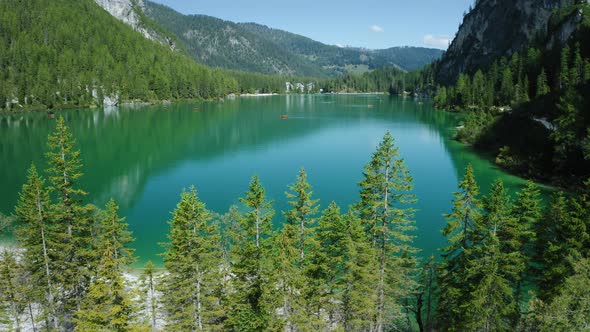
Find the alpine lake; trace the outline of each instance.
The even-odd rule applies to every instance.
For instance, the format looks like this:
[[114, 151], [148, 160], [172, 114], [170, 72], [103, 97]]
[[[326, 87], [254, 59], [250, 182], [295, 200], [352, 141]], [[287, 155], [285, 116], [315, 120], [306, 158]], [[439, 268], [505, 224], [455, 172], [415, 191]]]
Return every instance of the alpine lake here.
[[[438, 249], [446, 243], [441, 231], [445, 224], [444, 214], [451, 212], [453, 195], [467, 165], [472, 164], [482, 193], [487, 193], [494, 180], [501, 178], [512, 194], [524, 186], [525, 180], [506, 174], [487, 157], [452, 139], [461, 119], [459, 115], [434, 110], [429, 100], [420, 100], [382, 95], [283, 95], [258, 97], [239, 97], [216, 101], [60, 111], [74, 135], [84, 166], [78, 186], [87, 191], [86, 202], [102, 207], [111, 198], [115, 199], [136, 240], [133, 245], [139, 258], [136, 267], [150, 260], [161, 266], [163, 248], [161, 243], [167, 240], [168, 222], [183, 190], [195, 185], [200, 197], [211, 211], [223, 214], [233, 205], [240, 205], [239, 200], [247, 190], [251, 175], [259, 175], [270, 199], [274, 200], [275, 217], [273, 222], [277, 228], [284, 220], [281, 212], [289, 209], [285, 193], [288, 185], [293, 183], [300, 168], [305, 168], [316, 198], [320, 199], [321, 210], [335, 200], [344, 211], [358, 200], [358, 182], [362, 179], [363, 169], [386, 131], [391, 131], [414, 180], [416, 230], [414, 243], [422, 257], [438, 254]], [[11, 214], [31, 163], [44, 170], [47, 138], [55, 127], [55, 119], [48, 118], [46, 112], [0, 115], [0, 213]], [[10, 235], [2, 240], [4, 244], [12, 242]]]

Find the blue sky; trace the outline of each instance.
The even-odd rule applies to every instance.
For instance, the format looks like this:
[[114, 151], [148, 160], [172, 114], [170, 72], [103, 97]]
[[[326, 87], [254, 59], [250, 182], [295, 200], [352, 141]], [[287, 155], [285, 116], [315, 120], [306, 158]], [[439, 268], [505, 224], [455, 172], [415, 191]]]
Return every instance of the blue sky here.
[[254, 22], [306, 36], [327, 44], [373, 48], [386, 48], [394, 46], [421, 46], [445, 49], [457, 30], [463, 15], [473, 0], [363, 0], [359, 1], [327, 0], [252, 0], [248, 1], [230, 0], [152, 0], [171, 7], [184, 14], [204, 14], [236, 22]]

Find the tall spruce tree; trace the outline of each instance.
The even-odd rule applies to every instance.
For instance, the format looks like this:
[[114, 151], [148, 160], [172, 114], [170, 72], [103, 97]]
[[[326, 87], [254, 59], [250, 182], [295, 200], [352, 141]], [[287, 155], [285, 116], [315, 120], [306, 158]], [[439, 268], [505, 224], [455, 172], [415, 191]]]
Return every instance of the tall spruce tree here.
[[569, 260], [574, 269], [574, 273], [566, 279], [560, 287], [558, 292], [551, 302], [541, 311], [541, 317], [540, 321], [534, 328], [539, 331], [545, 332], [556, 331], [582, 331], [587, 330], [590, 323], [590, 284], [590, 258], [576, 257], [570, 257]]
[[312, 199], [312, 187], [307, 181], [307, 175], [305, 170], [301, 169], [294, 184], [289, 186], [289, 190], [286, 194], [292, 209], [284, 213], [285, 221], [282, 231], [273, 241], [273, 269], [275, 277], [275, 282], [279, 285], [277, 290], [280, 294], [277, 298], [282, 298], [282, 302], [279, 306], [282, 310], [282, 318], [285, 322], [285, 328], [289, 331], [297, 329], [304, 329], [308, 326], [313, 329], [317, 326], [319, 320], [312, 319], [313, 315], [307, 315], [305, 300], [309, 298], [303, 288], [306, 284], [305, 271], [307, 264], [306, 254], [310, 251], [312, 240], [311, 234], [314, 228], [315, 216], [319, 208], [317, 204], [318, 200]]
[[97, 271], [97, 275], [93, 280], [86, 295], [81, 303], [80, 308], [76, 313], [74, 319], [76, 332], [85, 332], [104, 331], [123, 332], [132, 331], [134, 327], [132, 323], [133, 309], [130, 295], [125, 288], [121, 265], [124, 258], [117, 258], [116, 249], [108, 240], [101, 246], [102, 256]]
[[314, 317], [306, 310], [304, 301], [306, 280], [300, 265], [300, 252], [298, 248], [299, 241], [291, 236], [284, 227], [281, 232], [272, 238], [270, 255], [269, 255], [272, 266], [269, 272], [269, 284], [274, 286], [269, 288], [264, 294], [264, 300], [267, 304], [269, 308], [280, 308], [280, 310], [271, 310], [268, 326], [269, 330], [298, 331], [302, 329], [307, 325], [314, 325], [315, 321], [309, 318]]
[[268, 309], [263, 298], [264, 293], [268, 291], [269, 249], [270, 251], [269, 240], [272, 234], [272, 217], [275, 213], [272, 209], [272, 202], [267, 201], [265, 191], [258, 177], [254, 176], [250, 183], [248, 192], [240, 200], [248, 210], [239, 218], [240, 230], [234, 233], [234, 244], [232, 248], [232, 284], [233, 292], [230, 299], [226, 323], [226, 328], [230, 330], [247, 331], [260, 331], [265, 329], [268, 324]]
[[415, 302], [415, 307], [412, 309], [415, 315], [416, 320], [420, 332], [429, 332], [433, 330], [435, 303], [436, 293], [436, 270], [437, 264], [435, 261], [434, 256], [430, 256], [427, 262], [423, 264], [420, 273], [418, 282], [419, 286], [415, 294], [416, 299]]
[[339, 312], [338, 300], [341, 293], [342, 287], [341, 283], [344, 270], [346, 249], [345, 247], [346, 227], [344, 219], [341, 214], [339, 206], [333, 201], [322, 213], [319, 219], [318, 226], [315, 230], [314, 235], [314, 247], [310, 256], [310, 263], [309, 268], [305, 271], [308, 277], [307, 298], [307, 308], [308, 314], [313, 315], [319, 320], [322, 320], [321, 313], [326, 313], [327, 325], [338, 324], [337, 319]]
[[541, 97], [549, 93], [550, 92], [550, 88], [549, 88], [547, 76], [544, 68], [543, 68], [537, 79], [536, 88], [536, 97]]
[[570, 73], [569, 68], [569, 64], [570, 50], [568, 46], [567, 46], [562, 49], [561, 54], [560, 60], [559, 77], [559, 89], [563, 90], [568, 88], [570, 83], [569, 76]]
[[447, 224], [443, 230], [443, 235], [447, 237], [448, 245], [442, 249], [443, 262], [441, 264], [438, 283], [440, 291], [439, 295], [438, 312], [439, 316], [438, 323], [443, 330], [450, 330], [460, 325], [464, 318], [462, 306], [468, 300], [469, 292], [466, 286], [469, 255], [475, 239], [475, 224], [481, 215], [481, 204], [478, 197], [479, 189], [475, 179], [472, 166], [468, 164], [463, 179], [459, 185], [460, 192], [454, 193], [453, 210], [451, 214], [446, 215]]
[[0, 319], [0, 328], [3, 324], [8, 331], [15, 331], [20, 332], [23, 326], [23, 322], [22, 317], [26, 310], [29, 303], [27, 286], [28, 280], [24, 279], [25, 273], [24, 268], [19, 262], [14, 251], [4, 248], [0, 254], [0, 316], [4, 310], [7, 314], [3, 323]]
[[538, 265], [541, 269], [540, 273], [541, 277], [537, 281], [540, 299], [547, 302], [555, 297], [562, 282], [574, 273], [574, 267], [567, 257], [581, 257], [589, 241], [590, 236], [586, 227], [586, 220], [582, 219], [580, 215], [576, 215], [572, 206], [573, 202], [565, 196], [561, 191], [553, 195], [550, 206], [536, 229], [537, 238], [535, 251]]
[[461, 314], [461, 319], [456, 321], [451, 330], [477, 331], [511, 331], [511, 321], [515, 309], [512, 297], [512, 289], [502, 270], [503, 254], [500, 250], [500, 244], [494, 229], [487, 229], [478, 243], [470, 250], [473, 257], [467, 261], [464, 289], [469, 292], [464, 302], [460, 304]]
[[108, 242], [113, 251], [115, 262], [123, 267], [131, 264], [135, 262], [134, 253], [134, 249], [129, 247], [129, 244], [134, 241], [132, 234], [128, 229], [128, 225], [125, 221], [125, 218], [119, 217], [118, 212], [119, 208], [115, 201], [112, 199], [107, 202], [105, 209], [99, 219], [99, 226], [97, 240], [95, 247], [97, 251], [102, 252], [106, 250], [104, 247]]
[[173, 217], [170, 223], [169, 243], [166, 244], [165, 260], [165, 266], [168, 273], [164, 278], [162, 287], [164, 308], [167, 314], [166, 324], [167, 329], [182, 331], [199, 331], [210, 330], [219, 320], [219, 300], [216, 296], [216, 289], [219, 285], [220, 273], [219, 265], [221, 257], [218, 231], [211, 221], [211, 216], [204, 203], [199, 200], [196, 190], [193, 186], [189, 191], [181, 193], [181, 199], [173, 213]]
[[387, 322], [393, 322], [403, 317], [402, 305], [414, 286], [413, 275], [415, 263], [413, 255], [416, 250], [411, 246], [412, 238], [410, 233], [413, 229], [413, 210], [410, 205], [416, 201], [411, 192], [413, 188], [413, 180], [409, 173], [391, 134], [387, 132], [368, 165], [365, 167], [364, 178], [360, 183], [361, 191], [361, 201], [356, 205], [368, 235], [372, 240], [374, 248], [378, 250], [378, 278], [376, 289], [378, 295], [374, 322], [376, 331], [383, 331]]
[[[96, 266], [96, 256], [93, 250], [92, 227], [93, 222], [91, 215], [93, 208], [82, 204], [82, 197], [87, 194], [77, 187], [77, 182], [82, 175], [81, 171], [80, 152], [75, 147], [75, 143], [71, 133], [66, 124], [64, 118], [60, 116], [57, 120], [56, 132], [49, 136], [49, 151], [46, 155], [49, 167], [48, 172], [52, 190], [57, 196], [57, 203], [51, 206], [51, 217], [55, 224], [53, 244], [55, 256], [57, 283], [56, 287], [60, 289], [59, 300], [64, 317], [70, 317], [72, 312], [78, 308], [88, 288], [92, 272]], [[65, 328], [70, 324], [66, 320]]]
[[292, 209], [284, 213], [286, 221], [284, 227], [288, 235], [298, 240], [296, 241], [300, 257], [300, 265], [304, 266], [305, 253], [309, 245], [309, 234], [312, 230], [314, 221], [314, 217], [317, 213], [319, 208], [317, 204], [320, 201], [312, 199], [312, 187], [307, 181], [307, 175], [304, 169], [300, 169], [296, 182], [288, 187], [290, 191], [286, 193], [287, 198]]
[[343, 271], [341, 279], [336, 281], [341, 284], [342, 289], [341, 293], [342, 313], [342, 326], [345, 331], [368, 331], [373, 326], [373, 317], [375, 317], [375, 311], [377, 298], [372, 285], [377, 281], [377, 254], [363, 228], [361, 219], [356, 216], [356, 213], [351, 210], [348, 214], [343, 217], [345, 227], [343, 265]]
[[146, 325], [150, 327], [150, 331], [157, 331], [158, 326], [157, 322], [158, 318], [159, 301], [157, 291], [158, 286], [157, 282], [158, 274], [152, 261], [148, 261], [143, 269], [139, 279], [139, 286], [140, 296], [142, 303], [140, 307], [146, 314], [147, 318]]
[[16, 214], [19, 224], [16, 234], [18, 242], [24, 249], [23, 254], [23, 261], [31, 275], [34, 291], [34, 298], [41, 306], [45, 322], [48, 329], [56, 329], [58, 324], [58, 317], [55, 310], [55, 290], [54, 286], [56, 277], [51, 242], [53, 234], [53, 225], [49, 215], [51, 203], [44, 179], [38, 173], [33, 164], [28, 172], [27, 181], [21, 190], [16, 208]]
[[529, 282], [532, 276], [536, 274], [535, 269], [532, 263], [533, 259], [533, 247], [535, 236], [534, 228], [542, 216], [541, 197], [540, 191], [537, 185], [533, 181], [528, 181], [526, 185], [521, 191], [517, 193], [517, 197], [510, 210], [510, 215], [506, 220], [505, 226], [500, 229], [498, 233], [502, 252], [506, 254], [507, 264], [506, 274], [513, 288], [517, 312], [515, 314], [513, 321], [513, 328], [517, 328], [521, 314], [524, 310], [524, 289], [529, 288]]

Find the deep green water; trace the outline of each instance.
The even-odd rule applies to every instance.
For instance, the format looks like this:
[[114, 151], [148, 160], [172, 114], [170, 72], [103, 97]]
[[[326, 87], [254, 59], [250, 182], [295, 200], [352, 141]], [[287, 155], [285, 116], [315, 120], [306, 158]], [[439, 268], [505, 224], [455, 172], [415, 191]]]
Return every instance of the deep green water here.
[[[524, 186], [524, 180], [508, 175], [468, 148], [450, 139], [459, 121], [456, 115], [433, 110], [429, 102], [420, 103], [409, 99], [377, 95], [293, 96], [246, 97], [222, 101], [113, 109], [75, 110], [63, 112], [82, 152], [85, 175], [80, 184], [89, 194], [88, 201], [101, 206], [111, 197], [116, 199], [136, 238], [135, 247], [141, 263], [150, 260], [160, 263], [162, 249], [159, 244], [166, 239], [169, 218], [183, 188], [195, 185], [209, 209], [222, 214], [246, 191], [251, 175], [258, 174], [275, 204], [277, 225], [283, 221], [280, 211], [288, 209], [284, 193], [294, 180], [299, 168], [304, 167], [323, 209], [333, 200], [345, 207], [355, 202], [358, 196], [357, 183], [361, 180], [363, 167], [386, 131], [391, 130], [414, 178], [417, 203], [415, 244], [424, 256], [435, 254], [444, 241], [440, 231], [445, 223], [443, 214], [450, 211], [452, 196], [467, 164], [472, 163], [482, 191], [487, 192], [492, 182], [499, 176], [513, 192]], [[12, 212], [28, 168], [32, 162], [43, 167], [47, 137], [56, 124], [44, 114], [30, 113], [0, 116], [0, 212], [7, 214]], [[289, 119], [280, 119], [281, 114], [289, 114]]]

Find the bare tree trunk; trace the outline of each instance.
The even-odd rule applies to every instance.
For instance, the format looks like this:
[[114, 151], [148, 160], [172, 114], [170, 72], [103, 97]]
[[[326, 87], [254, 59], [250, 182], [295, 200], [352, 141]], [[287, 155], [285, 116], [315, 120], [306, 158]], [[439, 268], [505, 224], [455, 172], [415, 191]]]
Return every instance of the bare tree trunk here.
[[28, 303], [28, 307], [31, 321], [32, 327], [33, 332], [36, 332], [37, 330], [35, 324], [35, 322], [32, 307], [30, 300]]
[[[202, 276], [200, 272], [197, 272], [199, 276], [198, 275], [197, 286], [197, 323], [199, 330], [203, 330], [203, 320], [202, 311], [201, 292]], [[196, 270], [199, 270], [198, 266]]]
[[255, 227], [256, 231], [256, 246], [258, 249], [259, 245], [260, 229], [260, 220], [259, 211], [257, 208], [256, 213]]

